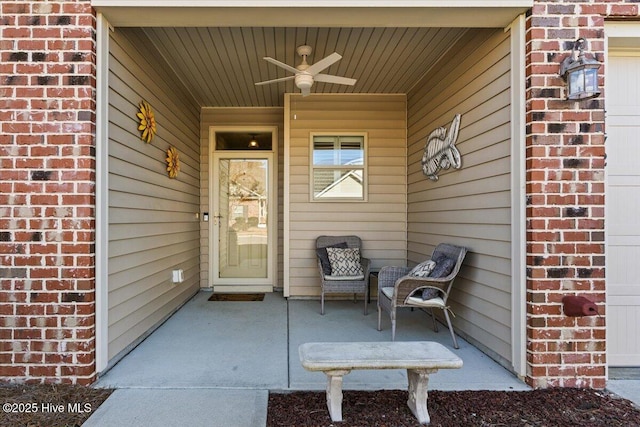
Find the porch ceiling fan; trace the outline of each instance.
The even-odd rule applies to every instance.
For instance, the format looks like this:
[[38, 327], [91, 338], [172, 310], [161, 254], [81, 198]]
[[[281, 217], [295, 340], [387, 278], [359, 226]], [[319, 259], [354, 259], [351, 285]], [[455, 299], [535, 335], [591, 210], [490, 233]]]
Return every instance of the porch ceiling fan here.
[[294, 79], [296, 87], [300, 89], [303, 96], [308, 96], [310, 93], [310, 89], [315, 81], [329, 83], [348, 85], [353, 86], [357, 80], [350, 78], [320, 73], [341, 59], [341, 55], [335, 52], [312, 65], [307, 63], [307, 57], [312, 52], [312, 48], [307, 45], [297, 47], [296, 51], [302, 58], [302, 62], [295, 68], [270, 57], [264, 57], [263, 59], [290, 72], [294, 73], [294, 75], [276, 79], [254, 83], [258, 86], [272, 83], [290, 80]]

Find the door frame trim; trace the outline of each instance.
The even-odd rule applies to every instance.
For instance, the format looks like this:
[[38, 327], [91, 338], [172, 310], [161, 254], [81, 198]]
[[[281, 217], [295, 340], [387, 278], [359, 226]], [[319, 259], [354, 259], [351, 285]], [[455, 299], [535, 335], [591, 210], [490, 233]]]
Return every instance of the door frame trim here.
[[[278, 195], [277, 188], [278, 167], [277, 163], [278, 155], [278, 126], [250, 126], [244, 125], [242, 126], [209, 126], [209, 167], [208, 176], [209, 184], [208, 207], [211, 220], [214, 213], [214, 186], [216, 169], [215, 165], [217, 156], [221, 153], [226, 153], [243, 158], [251, 155], [268, 159], [271, 165], [269, 172], [269, 178], [270, 182], [269, 189], [270, 194], [269, 199], [270, 205], [268, 217], [268, 226], [270, 231], [268, 235], [268, 251], [271, 258], [267, 268], [267, 279], [254, 279], [234, 280], [234, 285], [242, 285], [242, 292], [273, 292], [278, 282], [277, 253], [278, 231], [277, 227], [278, 211]], [[270, 132], [272, 136], [272, 150], [215, 150], [215, 136], [216, 132], [236, 132], [249, 133]], [[221, 283], [214, 277], [215, 245], [213, 220], [208, 221], [209, 268], [208, 275], [209, 286], [215, 291], [238, 291], [238, 288], [227, 283]]]

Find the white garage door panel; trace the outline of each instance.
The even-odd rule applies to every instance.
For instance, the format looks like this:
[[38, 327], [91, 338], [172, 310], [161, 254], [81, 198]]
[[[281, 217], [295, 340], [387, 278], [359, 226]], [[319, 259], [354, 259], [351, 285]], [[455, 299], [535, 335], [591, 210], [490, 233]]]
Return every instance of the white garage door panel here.
[[[623, 175], [619, 174], [620, 175], [610, 176], [609, 179], [609, 185], [612, 187], [636, 187], [640, 186], [640, 176], [627, 175]], [[636, 166], [640, 168], [640, 165]]]
[[[608, 115], [607, 122], [607, 165], [610, 177], [623, 176], [637, 176], [639, 167], [637, 160], [640, 153], [640, 146], [638, 143], [638, 125], [633, 126], [616, 124]], [[637, 117], [626, 116], [623, 120], [632, 121], [638, 120]], [[614, 117], [619, 120], [622, 117]], [[610, 144], [610, 140], [615, 142]]]
[[630, 183], [627, 186], [609, 185], [607, 196], [612, 199], [607, 212], [607, 219], [612, 227], [608, 230], [611, 236], [637, 236], [637, 225], [639, 221], [638, 216], [640, 212], [640, 185], [635, 186]]
[[609, 349], [610, 366], [638, 366], [638, 354], [640, 354], [640, 344], [637, 338], [640, 333], [640, 310], [621, 301], [621, 305], [613, 305], [609, 304], [609, 310], [615, 310], [617, 316], [628, 321], [625, 327], [613, 329], [610, 324], [607, 330], [609, 335], [609, 342], [614, 341], [615, 345], [614, 349]]
[[606, 148], [607, 154], [606, 207], [607, 261], [606, 269], [607, 291], [607, 343], [609, 366], [640, 366], [640, 77], [640, 56], [616, 52], [609, 57], [607, 87], [607, 135]]
[[[616, 116], [638, 116], [638, 94], [640, 94], [640, 81], [637, 79], [640, 72], [640, 63], [637, 53], [614, 52], [609, 58], [609, 71], [613, 79], [607, 81], [607, 109]], [[615, 107], [615, 111], [610, 110]], [[610, 95], [613, 95], [613, 100]]]
[[619, 296], [613, 296], [615, 297], [610, 296], [610, 306], [618, 306], [623, 307], [626, 311], [629, 305], [633, 304], [636, 305], [640, 304], [640, 297], [634, 295], [630, 296], [626, 295]]
[[[610, 240], [607, 256], [608, 285], [616, 285], [609, 289], [608, 295], [630, 295], [631, 290], [637, 285], [640, 274], [640, 246], [618, 246], [611, 243]], [[639, 261], [629, 263], [628, 259], [634, 259]], [[636, 244], [640, 243], [638, 238], [634, 238]]]

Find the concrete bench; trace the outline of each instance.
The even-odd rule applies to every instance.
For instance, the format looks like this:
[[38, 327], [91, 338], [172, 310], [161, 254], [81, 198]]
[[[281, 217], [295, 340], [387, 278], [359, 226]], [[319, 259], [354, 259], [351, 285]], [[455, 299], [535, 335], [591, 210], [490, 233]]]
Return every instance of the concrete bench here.
[[461, 359], [439, 343], [431, 342], [320, 342], [302, 344], [299, 348], [299, 356], [303, 367], [310, 371], [323, 371], [327, 376], [327, 384], [326, 395], [328, 408], [332, 421], [342, 421], [342, 388], [343, 376], [355, 369], [407, 369], [409, 399], [407, 404], [420, 423], [429, 425], [430, 419], [427, 408], [427, 391], [429, 375], [440, 369], [452, 369], [461, 368], [463, 364]]

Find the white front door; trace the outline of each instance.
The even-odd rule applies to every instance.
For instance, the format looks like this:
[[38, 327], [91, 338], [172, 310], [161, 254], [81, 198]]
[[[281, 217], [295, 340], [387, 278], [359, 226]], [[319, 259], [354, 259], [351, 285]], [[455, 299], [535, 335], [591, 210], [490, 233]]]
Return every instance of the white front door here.
[[606, 258], [607, 310], [607, 345], [609, 366], [640, 366], [640, 143], [640, 52], [611, 50], [609, 54], [607, 68], [606, 99], [607, 116], [606, 121], [607, 138], [606, 143], [607, 160], [606, 173], [606, 233], [607, 237]]
[[212, 202], [210, 224], [211, 251], [210, 266], [210, 281], [215, 292], [272, 292], [275, 280], [275, 236], [276, 224], [273, 153], [268, 151], [232, 150], [214, 150], [211, 163], [212, 169], [210, 197]]

